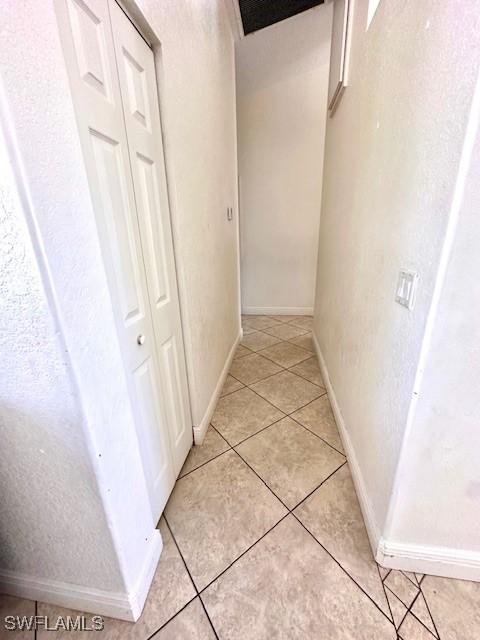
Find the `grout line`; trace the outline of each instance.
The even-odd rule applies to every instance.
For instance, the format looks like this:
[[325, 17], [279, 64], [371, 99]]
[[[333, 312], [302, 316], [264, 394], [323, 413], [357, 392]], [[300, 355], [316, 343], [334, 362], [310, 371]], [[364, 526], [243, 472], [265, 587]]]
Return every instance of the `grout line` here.
[[[35, 619], [37, 619], [38, 613], [38, 602], [39, 601], [35, 600], [35, 607], [34, 611], [35, 615]], [[35, 625], [34, 632], [34, 640], [37, 640], [37, 625]]]
[[151, 635], [146, 638], [146, 640], [153, 640], [154, 636], [158, 633], [163, 629], [171, 622], [191, 604], [198, 596], [199, 595], [195, 595], [194, 597], [187, 601], [187, 603], [182, 606], [175, 614], [154, 631], [153, 631]]
[[411, 583], [417, 588], [419, 588], [419, 586], [418, 582], [413, 582], [413, 580], [407, 575], [406, 574], [403, 570], [400, 570], [400, 573]]
[[[356, 581], [346, 570], [340, 563], [317, 539], [305, 526], [294, 512], [294, 510], [309, 496], [307, 496], [297, 505], [291, 510], [283, 501], [268, 485], [240, 454], [236, 452], [241, 459], [255, 474], [272, 493], [289, 511], [289, 515], [291, 514], [322, 548], [338, 565], [344, 572], [372, 602], [392, 625], [393, 623], [385, 613], [371, 597]], [[345, 461], [314, 490], [315, 491], [341, 468], [347, 463]]]
[[[255, 384], [259, 382], [261, 382], [267, 379], [275, 376], [284, 371], [287, 369], [281, 368], [280, 371], [274, 372], [276, 373], [269, 374], [263, 378], [247, 383], [243, 382], [238, 378], [237, 378], [230, 373], [228, 374], [235, 378], [238, 382], [241, 382], [245, 386], [249, 388], [251, 387], [249, 385]], [[275, 366], [279, 366], [281, 365], [277, 365]], [[266, 357], [265, 360], [267, 360]], [[259, 354], [254, 354], [257, 355]], [[239, 391], [241, 390], [240, 388]]]
[[[274, 492], [266, 485], [268, 489], [287, 510], [287, 513], [283, 516], [270, 528], [235, 559], [223, 570], [204, 587], [200, 590], [199, 594], [201, 594], [215, 582], [225, 573], [242, 557], [275, 528], [279, 524], [292, 513], [292, 512]], [[294, 508], [295, 509], [314, 492], [346, 463], [342, 463], [339, 467], [326, 478], [309, 494], [302, 499]], [[249, 466], [240, 455], [236, 452], [239, 458], [248, 466]], [[258, 477], [258, 474], [252, 469], [252, 470]], [[266, 484], [261, 478], [259, 479], [265, 484]]]
[[346, 459], [343, 463], [332, 472], [314, 489], [310, 492], [297, 504], [291, 509], [292, 512], [298, 508], [300, 506], [324, 484], [344, 466], [348, 463], [347, 462]]
[[336, 563], [342, 570], [356, 585], [368, 598], [377, 608], [382, 614], [389, 622], [395, 629], [395, 626], [392, 620], [385, 613], [380, 607], [372, 598], [358, 583], [348, 572], [333, 555], [329, 552], [327, 548], [322, 545], [317, 539], [301, 521], [296, 515], [295, 513], [292, 513], [293, 516], [308, 533], [319, 545]]
[[[431, 633], [431, 632], [421, 620], [411, 611], [413, 607], [413, 606], [419, 597], [423, 594], [420, 589], [419, 590], [409, 607], [407, 607], [407, 611], [403, 619], [402, 620], [402, 624], [408, 614], [412, 615], [414, 618], [416, 620], [424, 627], [431, 636], [433, 638], [435, 638], [435, 635]], [[400, 599], [398, 596], [396, 597]], [[434, 627], [436, 629], [435, 624]], [[433, 618], [432, 621], [433, 623]]]
[[[384, 589], [389, 592], [393, 595], [403, 604], [406, 609], [405, 613], [400, 622], [397, 628], [398, 631], [405, 620], [408, 614], [411, 614], [415, 619], [418, 622], [424, 627], [433, 638], [435, 637], [439, 640], [439, 636], [437, 628], [434, 621], [427, 604], [426, 599], [419, 585], [414, 585], [418, 590], [410, 605], [408, 607], [403, 600], [391, 588], [384, 584]], [[412, 609], [415, 603], [418, 599], [422, 595], [427, 606], [427, 610], [429, 614], [436, 632], [436, 637], [431, 631], [413, 612]], [[400, 573], [412, 584], [413, 583], [405, 574], [402, 570], [396, 570]], [[386, 579], [390, 574], [392, 570], [386, 575]]]
[[180, 556], [197, 595], [199, 599], [204, 610], [211, 627], [214, 633], [216, 640], [219, 640], [218, 635], [202, 600], [200, 596], [200, 593], [188, 567], [179, 545], [169, 524], [165, 514], [164, 515], [165, 522], [174, 542]]
[[[216, 459], [220, 457], [229, 451], [230, 451], [234, 448], [226, 441], [229, 446], [227, 449], [217, 454], [211, 458], [200, 464], [196, 467], [187, 472], [183, 475], [178, 477], [177, 480], [178, 481], [184, 478]], [[213, 425], [209, 425], [212, 426], [213, 428]]]
[[347, 455], [343, 452], [342, 452], [337, 449], [326, 440], [306, 426], [293, 417], [292, 413], [291, 415], [287, 416], [288, 417], [300, 426], [310, 433], [315, 436], [331, 448], [336, 452], [343, 456], [345, 459]]
[[259, 430], [252, 434], [244, 438], [238, 442], [230, 446], [233, 448], [239, 446], [248, 440], [254, 437], [269, 428], [277, 424], [289, 416], [283, 415], [278, 419], [271, 423], [259, 429]]
[[[383, 592], [384, 590], [385, 597], [390, 613], [395, 628], [397, 631], [397, 628], [390, 603], [387, 595], [386, 590], [387, 589], [383, 582], [380, 571], [378, 563], [376, 563], [377, 570], [382, 586]], [[403, 623], [403, 618], [402, 621]]]
[[289, 414], [287, 415], [291, 416], [302, 409], [306, 408], [308, 406], [319, 399], [320, 398], [326, 396], [324, 395], [328, 395], [326, 390], [322, 387], [321, 387], [324, 391], [324, 392], [306, 404], [293, 411]]
[[422, 589], [421, 583], [422, 583], [425, 577], [425, 573], [420, 582], [419, 588], [422, 595], [428, 612], [436, 633], [438, 640], [441, 640], [440, 634], [438, 628], [436, 624], [433, 616], [430, 609], [426, 596]]
[[202, 594], [204, 592], [223, 575], [235, 564], [246, 554], [264, 538], [276, 527], [291, 514], [287, 512], [271, 527], [254, 542], [246, 549], [236, 558], [224, 569], [204, 587], [200, 590], [199, 594]]
[[207, 609], [200, 594], [199, 593], [198, 597], [206, 616], [215, 636], [216, 640], [219, 640], [219, 637], [211, 619]]
[[[241, 391], [244, 387], [245, 389], [246, 385], [240, 381], [236, 379], [234, 379], [238, 382], [243, 385], [242, 387], [229, 392], [223, 394], [219, 396], [219, 400], [225, 397], [227, 397], [238, 391]], [[230, 375], [232, 374], [227, 374]]]
[[[294, 512], [297, 508], [326, 482], [341, 468], [347, 463], [347, 459], [328, 476], [316, 487], [296, 505], [290, 509], [268, 485], [243, 457], [236, 451], [235, 447], [237, 447], [247, 440], [253, 437], [262, 431], [278, 423], [286, 417], [290, 417], [296, 412], [310, 404], [327, 393], [326, 391], [304, 405], [297, 407], [294, 411], [287, 413], [265, 398], [258, 393], [247, 384], [230, 374], [236, 380], [246, 386], [241, 389], [248, 388], [265, 401], [278, 410], [283, 414], [278, 420], [268, 425], [236, 444], [232, 446], [228, 441], [213, 424], [210, 425], [225, 441], [230, 447], [230, 448], [200, 465], [183, 476], [184, 477], [227, 452], [233, 450], [235, 453], [244, 463], [260, 480], [265, 486], [287, 510], [287, 513], [266, 532], [236, 558], [220, 573], [204, 587], [199, 591], [192, 577], [182, 553], [168, 522], [164, 514], [165, 521], [174, 541], [183, 562], [207, 617], [217, 639], [218, 636], [201, 597], [201, 594], [223, 575], [227, 571], [242, 557], [270, 532], [281, 522], [291, 514], [305, 530], [334, 561], [340, 568], [377, 608], [395, 628], [393, 621], [393, 613], [392, 615], [392, 621], [379, 606], [361, 586], [354, 579], [339, 562], [317, 539], [300, 520]], [[295, 418], [291, 418], [300, 426], [316, 436], [335, 451], [346, 458], [345, 454], [340, 452], [326, 441], [299, 422]], [[292, 371], [289, 373], [313, 384], [312, 382]], [[385, 587], [381, 578], [377, 564], [377, 570], [385, 593]], [[281, 371], [266, 377], [262, 380], [278, 375]], [[275, 363], [284, 371], [290, 370]], [[390, 605], [386, 597], [388, 607], [391, 614]], [[255, 384], [260, 381], [251, 382], [250, 384]], [[279, 342], [288, 342], [288, 340], [282, 340]], [[227, 396], [237, 392], [231, 392], [230, 394], [225, 394]], [[322, 389], [319, 385], [314, 385]]]
[[[405, 612], [398, 625], [398, 628], [393, 617], [393, 612], [392, 614], [392, 618], [394, 621], [394, 625], [397, 631], [401, 626], [407, 615], [409, 611], [408, 607], [403, 603], [403, 602], [389, 587], [382, 583], [386, 598], [390, 608], [390, 604], [387, 593], [388, 592], [398, 600], [405, 608]], [[415, 597], [414, 600], [416, 599]]]

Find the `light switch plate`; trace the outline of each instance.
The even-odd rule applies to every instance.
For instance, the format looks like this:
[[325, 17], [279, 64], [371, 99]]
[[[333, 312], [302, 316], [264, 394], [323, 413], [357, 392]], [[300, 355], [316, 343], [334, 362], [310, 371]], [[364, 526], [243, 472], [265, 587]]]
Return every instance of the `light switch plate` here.
[[418, 274], [414, 271], [404, 269], [400, 269], [396, 292], [396, 302], [410, 310], [413, 309], [418, 280]]

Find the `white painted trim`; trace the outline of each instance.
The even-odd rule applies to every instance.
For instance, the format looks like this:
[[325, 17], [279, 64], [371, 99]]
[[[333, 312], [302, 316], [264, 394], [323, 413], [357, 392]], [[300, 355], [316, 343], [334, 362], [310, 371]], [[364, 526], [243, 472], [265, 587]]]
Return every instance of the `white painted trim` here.
[[376, 561], [384, 567], [433, 575], [480, 582], [480, 552], [468, 551], [452, 548], [391, 542], [381, 538], [376, 556]]
[[313, 315], [313, 307], [243, 307], [242, 313], [248, 315], [305, 315], [309, 316]]
[[159, 530], [155, 528], [154, 533], [150, 540], [149, 550], [145, 557], [144, 562], [138, 577], [134, 590], [129, 595], [128, 599], [131, 606], [132, 620], [137, 621], [143, 610], [157, 567], [163, 548], [163, 541]]
[[312, 337], [321, 372], [339, 431], [346, 455], [363, 516], [373, 553], [375, 555], [381, 538], [379, 528], [375, 518], [371, 504], [356, 455], [329, 376], [327, 366], [314, 331]]
[[0, 591], [12, 595], [32, 600], [36, 600], [67, 608], [134, 622], [140, 617], [159, 560], [163, 545], [160, 532], [156, 531], [157, 535], [151, 537], [150, 550], [139, 577], [135, 590], [129, 593], [111, 592], [53, 580], [38, 578], [5, 570], [0, 570]]
[[231, 366], [235, 352], [243, 334], [240, 332], [233, 344], [227, 357], [213, 393], [211, 397], [204, 415], [199, 425], [193, 425], [194, 441], [194, 445], [201, 445], [203, 441], [220, 396], [224, 384]]
[[386, 539], [380, 535], [380, 530], [376, 522], [360, 468], [329, 376], [327, 366], [316, 336], [313, 332], [313, 342], [320, 366], [322, 375], [346, 454], [365, 523], [371, 546], [376, 560], [383, 567], [473, 581], [480, 581], [480, 552], [468, 551], [452, 548], [394, 542]]

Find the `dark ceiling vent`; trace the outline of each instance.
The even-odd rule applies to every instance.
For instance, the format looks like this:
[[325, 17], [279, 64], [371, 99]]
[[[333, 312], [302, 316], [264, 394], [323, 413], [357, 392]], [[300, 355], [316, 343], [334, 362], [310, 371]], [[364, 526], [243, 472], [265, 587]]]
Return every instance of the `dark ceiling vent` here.
[[266, 27], [275, 23], [283, 20], [318, 5], [323, 4], [324, 0], [239, 0], [240, 11], [245, 35]]

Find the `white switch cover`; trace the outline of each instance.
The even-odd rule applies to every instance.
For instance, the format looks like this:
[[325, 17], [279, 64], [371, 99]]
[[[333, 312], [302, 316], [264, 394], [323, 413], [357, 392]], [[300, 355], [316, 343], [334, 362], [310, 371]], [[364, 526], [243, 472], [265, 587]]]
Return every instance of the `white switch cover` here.
[[418, 275], [416, 272], [404, 269], [401, 269], [399, 275], [396, 292], [396, 301], [409, 309], [413, 309], [418, 279]]

